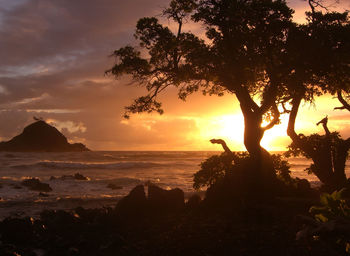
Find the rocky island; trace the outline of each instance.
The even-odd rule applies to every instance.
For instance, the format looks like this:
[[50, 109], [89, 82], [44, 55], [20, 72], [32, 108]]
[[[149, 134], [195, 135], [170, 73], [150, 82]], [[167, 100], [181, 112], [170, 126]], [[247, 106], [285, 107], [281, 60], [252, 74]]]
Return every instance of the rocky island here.
[[48, 124], [44, 120], [39, 120], [24, 128], [23, 132], [10, 140], [6, 142], [0, 142], [0, 151], [19, 152], [75, 152], [90, 151], [84, 144], [80, 143], [76, 143], [72, 144], [68, 142], [66, 137], [54, 127]]

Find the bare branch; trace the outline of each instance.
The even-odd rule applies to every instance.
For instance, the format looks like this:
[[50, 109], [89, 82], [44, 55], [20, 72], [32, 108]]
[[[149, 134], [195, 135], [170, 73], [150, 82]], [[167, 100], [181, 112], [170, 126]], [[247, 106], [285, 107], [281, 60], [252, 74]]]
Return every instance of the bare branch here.
[[324, 118], [315, 125], [319, 126], [317, 125], [322, 124], [323, 127], [327, 136], [331, 135], [330, 134], [330, 132], [327, 125], [328, 121], [328, 116], [327, 116]]
[[337, 110], [348, 109], [346, 110], [350, 111], [350, 105], [344, 98], [342, 94], [342, 92], [343, 91], [339, 90], [337, 92], [337, 97], [340, 102], [343, 106], [334, 108], [334, 110], [335, 110], [339, 109]]
[[310, 7], [312, 11], [312, 13], [315, 13], [315, 9], [318, 8], [318, 7], [323, 9], [327, 11], [327, 12], [329, 11], [328, 7], [323, 4], [323, 0], [307, 0]]
[[223, 148], [226, 153], [232, 154], [232, 152], [229, 148], [224, 140], [220, 139], [212, 139], [209, 141], [213, 144], [220, 144]]
[[283, 112], [280, 114], [288, 114], [292, 111], [288, 109], [287, 109], [284, 102], [282, 104], [281, 102], [282, 109], [283, 107]]
[[265, 131], [268, 130], [272, 128], [277, 124], [279, 123], [280, 119], [279, 120], [280, 114], [280, 113], [278, 109], [276, 104], [273, 104], [272, 107], [273, 116], [273, 120], [271, 120], [269, 124], [264, 127], [261, 128]]

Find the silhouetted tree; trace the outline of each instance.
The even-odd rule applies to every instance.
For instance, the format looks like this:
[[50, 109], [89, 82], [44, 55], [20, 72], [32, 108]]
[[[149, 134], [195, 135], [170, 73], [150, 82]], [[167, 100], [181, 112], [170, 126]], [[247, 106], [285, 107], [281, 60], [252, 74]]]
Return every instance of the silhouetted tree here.
[[[342, 96], [342, 92], [348, 93], [350, 88], [350, 21], [347, 13], [328, 12], [324, 14], [321, 12], [315, 12], [315, 5], [312, 12], [308, 13], [308, 23], [304, 25], [299, 25], [290, 35], [288, 46], [289, 56], [289, 67], [290, 72], [286, 77], [287, 91], [285, 95], [286, 102], [289, 98], [292, 106], [290, 113], [287, 133], [293, 142], [290, 146], [290, 153], [297, 155], [302, 155], [314, 161], [308, 170], [313, 173], [330, 189], [335, 189], [344, 186], [347, 182], [345, 172], [345, 163], [350, 145], [350, 140], [341, 138], [339, 134], [335, 132], [331, 133], [327, 126], [328, 118], [321, 121], [325, 131], [325, 135], [314, 134], [307, 136], [295, 133], [295, 124], [298, 111], [302, 100], [310, 102], [313, 102], [314, 97], [327, 93], [337, 96], [340, 101], [344, 106], [340, 108], [346, 108], [347, 103]], [[316, 1], [309, 1], [311, 6]]]
[[[139, 47], [126, 46], [115, 51], [113, 55], [116, 59], [116, 64], [105, 73], [119, 77], [124, 74], [130, 74], [135, 83], [142, 85], [148, 90], [148, 94], [135, 100], [131, 106], [126, 107], [126, 118], [130, 113], [149, 112], [156, 111], [163, 114], [161, 103], [157, 101], [157, 96], [168, 87], [173, 86], [178, 87], [178, 97], [184, 101], [188, 95], [199, 90], [206, 94], [213, 95], [234, 94], [239, 102], [245, 121], [244, 143], [251, 156], [263, 166], [271, 165], [271, 158], [268, 152], [259, 145], [265, 131], [279, 123], [280, 114], [277, 107], [281, 86], [282, 75], [285, 68], [283, 63], [288, 33], [293, 24], [291, 20], [293, 11], [287, 6], [284, 0], [173, 0], [163, 14], [176, 24], [176, 32], [171, 31], [172, 25], [164, 26], [154, 17], [140, 19], [137, 24], [135, 36], [139, 41]], [[183, 29], [185, 23], [190, 20], [202, 25], [206, 33], [204, 38]], [[267, 125], [262, 126], [263, 119], [267, 121]]]

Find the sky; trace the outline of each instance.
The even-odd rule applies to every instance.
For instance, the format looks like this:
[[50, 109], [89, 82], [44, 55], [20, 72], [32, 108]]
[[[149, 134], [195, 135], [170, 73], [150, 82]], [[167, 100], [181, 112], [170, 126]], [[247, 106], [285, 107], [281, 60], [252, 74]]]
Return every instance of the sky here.
[[[237, 100], [231, 94], [223, 97], [212, 96], [190, 95], [186, 102], [178, 100], [174, 89], [167, 90], [161, 97], [165, 111], [164, 115], [152, 114], [133, 115], [129, 121], [122, 118], [124, 106], [129, 105], [133, 99], [146, 93], [142, 87], [130, 86], [127, 76], [117, 80], [111, 77], [106, 77], [103, 73], [115, 63], [109, 56], [115, 50], [126, 45], [137, 45], [133, 36], [136, 23], [139, 18], [149, 16], [159, 16], [163, 8], [167, 6], [168, 0], [98, 0], [0, 0], [0, 141], [5, 141], [20, 133], [25, 126], [33, 122], [33, 116], [40, 117], [55, 126], [72, 142], [82, 142], [93, 150], [222, 150], [216, 145], [210, 145], [210, 138], [224, 138], [233, 150], [245, 150], [242, 140], [243, 132], [243, 120]], [[315, 105], [303, 105], [297, 120], [297, 132], [311, 133], [322, 131], [315, 124], [328, 113], [330, 130], [339, 130], [343, 136], [350, 136], [350, 115], [344, 111], [332, 111], [333, 107], [340, 106], [335, 99], [325, 96], [316, 101]], [[291, 142], [286, 135], [286, 117], [282, 117], [282, 123], [266, 133], [261, 144], [270, 150], [283, 150]], [[304, 0], [289, 0], [289, 5], [296, 11], [294, 19], [302, 22], [304, 13], [308, 6]], [[350, 0], [340, 0], [339, 9], [350, 9]]]

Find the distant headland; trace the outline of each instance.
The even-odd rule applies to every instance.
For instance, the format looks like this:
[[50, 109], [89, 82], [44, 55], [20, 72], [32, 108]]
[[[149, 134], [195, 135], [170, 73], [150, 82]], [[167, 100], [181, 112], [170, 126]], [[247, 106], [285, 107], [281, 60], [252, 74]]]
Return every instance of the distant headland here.
[[90, 151], [84, 144], [80, 143], [76, 143], [72, 144], [68, 142], [66, 137], [54, 127], [48, 124], [42, 120], [35, 119], [37, 121], [25, 127], [22, 133], [16, 136], [10, 140], [6, 142], [0, 142], [0, 151], [21, 152], [75, 152]]

